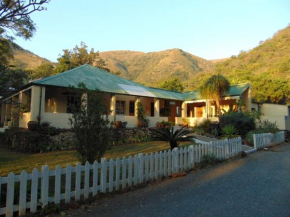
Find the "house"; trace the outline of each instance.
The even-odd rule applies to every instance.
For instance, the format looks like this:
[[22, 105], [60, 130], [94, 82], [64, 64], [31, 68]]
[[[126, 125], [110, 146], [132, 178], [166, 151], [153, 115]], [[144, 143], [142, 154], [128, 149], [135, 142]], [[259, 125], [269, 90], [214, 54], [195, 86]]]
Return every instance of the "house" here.
[[290, 130], [290, 106], [286, 105], [273, 104], [269, 103], [257, 103], [253, 102], [252, 105], [252, 110], [260, 111], [263, 115], [262, 114], [261, 119], [262, 121], [267, 120], [273, 123], [276, 122], [277, 125], [280, 130]]
[[[57, 75], [41, 79], [30, 83], [25, 86], [18, 92], [6, 97], [2, 100], [1, 113], [1, 123], [4, 127], [8, 127], [15, 123], [16, 118], [14, 114], [19, 114], [19, 105], [21, 105], [21, 116], [19, 120], [19, 127], [26, 128], [29, 121], [37, 121], [40, 116], [42, 122], [50, 122], [52, 126], [60, 128], [70, 128], [68, 120], [70, 116], [69, 103], [72, 103], [68, 96], [68, 87], [73, 86], [77, 87], [80, 82], [85, 83], [86, 87], [92, 90], [98, 90], [104, 93], [107, 99], [107, 106], [110, 113], [108, 117], [110, 121], [127, 121], [127, 127], [137, 127], [136, 103], [141, 102], [146, 110], [146, 115], [149, 120], [149, 127], [155, 127], [156, 123], [163, 120], [173, 122], [175, 125], [182, 124], [184, 118], [189, 119], [190, 125], [194, 125], [208, 117], [212, 120], [216, 120], [217, 109], [214, 100], [208, 100], [202, 99], [197, 91], [192, 91], [183, 93], [155, 88], [145, 86], [123, 78], [86, 64]], [[251, 110], [251, 89], [249, 84], [240, 84], [238, 85], [232, 85], [228, 95], [223, 98], [221, 102], [221, 107], [227, 110], [230, 106], [235, 104], [237, 100], [243, 99], [246, 104], [245, 110]]]

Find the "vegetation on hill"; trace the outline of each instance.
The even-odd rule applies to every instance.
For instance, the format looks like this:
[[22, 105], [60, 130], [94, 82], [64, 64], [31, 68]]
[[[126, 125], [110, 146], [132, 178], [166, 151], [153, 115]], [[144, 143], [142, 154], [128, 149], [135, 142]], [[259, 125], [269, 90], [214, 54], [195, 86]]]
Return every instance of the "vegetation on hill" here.
[[159, 83], [159, 88], [161, 88], [167, 90], [171, 90], [176, 91], [183, 92], [184, 88], [181, 82], [178, 77], [175, 77], [171, 79], [165, 81], [160, 84]]
[[131, 51], [119, 51], [101, 52], [100, 56], [106, 63], [108, 68], [113, 72], [117, 72], [121, 76], [135, 81], [143, 84], [151, 86], [158, 87], [158, 84], [173, 77], [178, 77], [181, 82], [193, 77], [198, 73], [203, 71], [212, 69], [213, 65], [211, 62], [198, 57], [179, 49], [172, 49], [163, 51], [146, 53]]
[[212, 74], [218, 72], [222, 74], [232, 83], [242, 83], [244, 82], [251, 83], [252, 87], [252, 97], [258, 102], [287, 103], [290, 99], [290, 26], [289, 26], [283, 30], [277, 32], [272, 38], [260, 43], [260, 45], [253, 49], [247, 52], [243, 51], [237, 56], [233, 56], [229, 59], [223, 62], [217, 63], [214, 70], [204, 73], [199, 74], [188, 82], [189, 89], [198, 87], [206, 79]]
[[[193, 55], [179, 49], [174, 49], [157, 52], [146, 53], [133, 51], [115, 51], [101, 52], [97, 58], [97, 62], [101, 67], [105, 67], [115, 74], [149, 86], [158, 87], [164, 82], [176, 77], [181, 81], [184, 91], [197, 89], [209, 78], [213, 75], [218, 73], [224, 76], [229, 80], [231, 84], [242, 83], [250, 83], [252, 86], [252, 97], [258, 102], [288, 103], [290, 96], [290, 26], [278, 32], [272, 38], [260, 43], [260, 45], [249, 51], [243, 51], [237, 56], [233, 56], [227, 59], [209, 61]], [[38, 57], [21, 49], [15, 51], [15, 59], [11, 63], [24, 68], [35, 68], [41, 65], [41, 63], [47, 63], [47, 60]], [[47, 76], [43, 71], [44, 67], [39, 67], [43, 70], [35, 70], [30, 74], [37, 73]], [[60, 64], [64, 57], [61, 57], [58, 64]], [[23, 55], [17, 56], [17, 52], [19, 52]], [[66, 65], [68, 61], [64, 61]], [[31, 67], [34, 63], [35, 67]]]

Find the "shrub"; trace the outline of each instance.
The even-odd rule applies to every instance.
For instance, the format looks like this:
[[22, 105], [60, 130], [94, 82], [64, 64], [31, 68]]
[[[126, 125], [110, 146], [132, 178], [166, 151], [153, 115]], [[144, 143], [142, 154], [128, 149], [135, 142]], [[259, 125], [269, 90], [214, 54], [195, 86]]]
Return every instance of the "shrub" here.
[[108, 148], [109, 144], [109, 124], [108, 117], [103, 115], [107, 113], [105, 98], [104, 94], [98, 91], [88, 90], [83, 83], [79, 83], [78, 89], [71, 88], [69, 98], [78, 103], [70, 103], [70, 110], [72, 111], [72, 115], [69, 120], [73, 130], [74, 130], [77, 142], [76, 143], [76, 149], [79, 155], [79, 158], [82, 164], [85, 164], [87, 160], [91, 164], [96, 160], [100, 161], [105, 152]]
[[278, 127], [277, 123], [275, 121], [274, 123], [269, 121], [270, 120], [265, 120], [261, 122], [260, 128], [269, 133], [275, 133], [279, 130]]
[[246, 135], [246, 139], [252, 146], [253, 144], [253, 134], [271, 133], [276, 133], [278, 131], [278, 127], [275, 121], [274, 123], [273, 123], [267, 120], [263, 120], [265, 121], [261, 121], [261, 124], [259, 128], [255, 130], [249, 131]]
[[152, 139], [156, 141], [165, 141], [169, 142], [171, 149], [171, 150], [178, 146], [178, 142], [181, 141], [192, 141], [192, 140], [194, 137], [190, 135], [188, 135], [192, 133], [191, 131], [184, 128], [184, 127], [175, 131], [173, 127], [169, 128], [164, 128], [150, 129], [150, 130], [152, 134]]
[[237, 136], [237, 132], [236, 128], [232, 125], [226, 125], [223, 129], [222, 127], [223, 138], [224, 138], [228, 139], [233, 138]]
[[209, 132], [210, 127], [209, 126], [211, 122], [209, 119], [206, 119], [204, 120], [200, 123], [197, 125], [197, 128], [203, 129], [201, 130], [204, 132], [210, 133]]
[[220, 118], [220, 127], [223, 128], [228, 125], [232, 125], [237, 131], [237, 133], [243, 137], [250, 131], [255, 129], [255, 122], [254, 118], [251, 117], [240, 112], [233, 112], [235, 113], [231, 113], [224, 115], [223, 114]]

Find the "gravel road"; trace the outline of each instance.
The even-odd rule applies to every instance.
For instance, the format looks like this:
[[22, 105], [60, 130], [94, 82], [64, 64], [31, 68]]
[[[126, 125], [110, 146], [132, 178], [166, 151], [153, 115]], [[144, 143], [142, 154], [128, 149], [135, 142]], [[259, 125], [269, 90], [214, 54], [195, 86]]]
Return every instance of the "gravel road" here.
[[231, 216], [235, 217], [242, 216], [261, 216], [265, 217], [269, 216], [277, 217], [290, 216], [290, 144], [282, 144], [284, 145], [274, 147], [267, 151], [260, 151], [250, 154], [245, 158], [229, 161], [210, 168], [204, 169], [190, 173], [185, 177], [173, 179], [168, 179], [161, 183], [114, 196], [110, 198], [104, 199], [97, 201], [97, 205], [88, 208], [88, 211], [78, 210], [72, 210], [68, 212], [69, 216], [128, 216], [137, 217], [146, 216], [150, 217], [191, 216], [219, 216], [224, 217]]

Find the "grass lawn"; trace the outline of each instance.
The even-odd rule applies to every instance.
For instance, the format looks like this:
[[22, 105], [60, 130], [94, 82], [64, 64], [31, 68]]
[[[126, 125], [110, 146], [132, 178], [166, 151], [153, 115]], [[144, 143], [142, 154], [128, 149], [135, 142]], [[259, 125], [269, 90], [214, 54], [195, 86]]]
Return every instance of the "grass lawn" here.
[[[30, 173], [32, 169], [36, 168], [41, 169], [41, 165], [49, 165], [51, 169], [58, 165], [64, 167], [70, 163], [73, 167], [78, 161], [77, 154], [75, 150], [44, 153], [40, 153], [34, 154], [15, 152], [4, 147], [0, 147], [0, 176], [7, 176], [11, 171], [18, 175], [23, 169]], [[118, 157], [122, 158], [123, 157], [132, 155], [132, 158], [135, 154], [142, 153], [148, 153], [166, 150], [170, 149], [169, 143], [165, 142], [155, 141], [151, 141], [149, 142], [138, 143], [119, 146], [113, 147], [112, 149], [107, 151], [104, 157], [108, 159], [112, 158], [114, 159]], [[191, 142], [183, 142], [179, 145], [183, 147], [191, 145]]]

